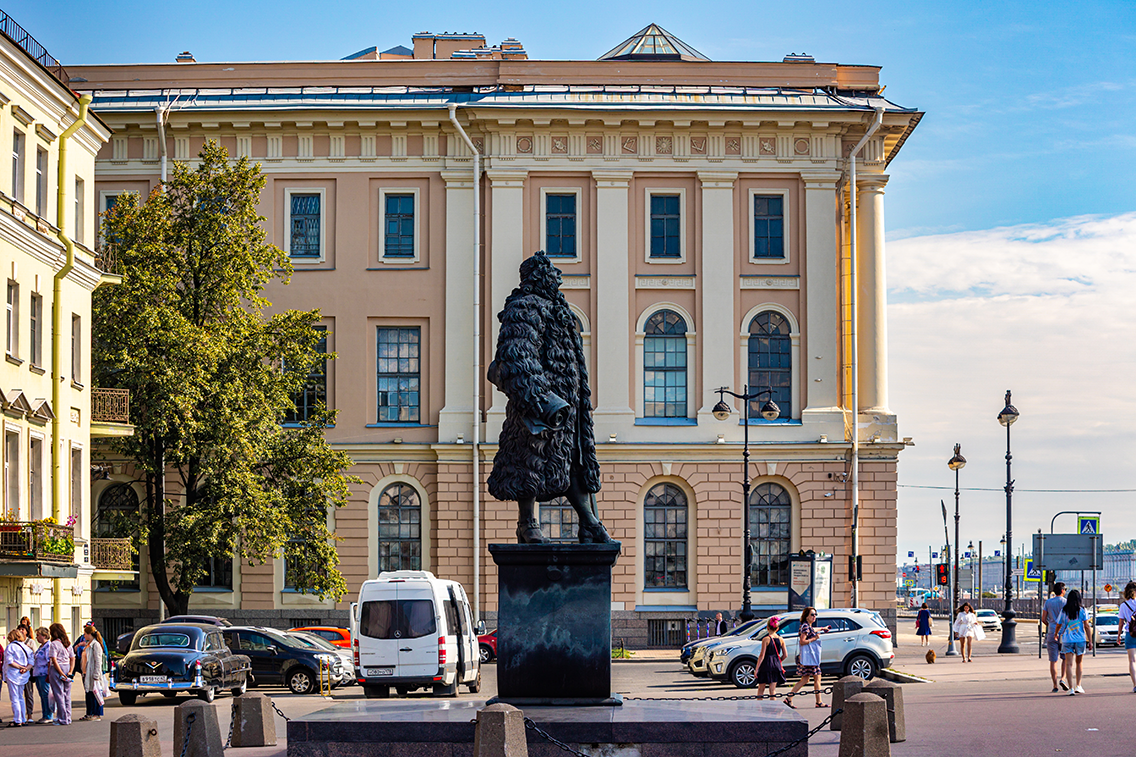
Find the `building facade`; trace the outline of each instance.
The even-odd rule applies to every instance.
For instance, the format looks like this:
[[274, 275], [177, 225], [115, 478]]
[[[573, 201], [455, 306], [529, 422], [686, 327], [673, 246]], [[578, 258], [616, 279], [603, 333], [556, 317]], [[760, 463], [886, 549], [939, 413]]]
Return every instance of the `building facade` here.
[[27, 615], [35, 628], [59, 621], [74, 635], [91, 616], [91, 586], [100, 573], [130, 567], [128, 544], [96, 540], [91, 527], [90, 470], [92, 437], [130, 432], [124, 418], [105, 424], [105, 395], [90, 385], [90, 293], [105, 280], [92, 250], [97, 229], [95, 155], [111, 135], [108, 129], [66, 85], [67, 72], [9, 17], [0, 26], [0, 151], [10, 157], [10, 169], [0, 173], [0, 270], [6, 278], [5, 361], [0, 366], [0, 409], [3, 415], [3, 475], [0, 520], [0, 634], [5, 634]]
[[[743, 540], [741, 404], [724, 423], [712, 417], [719, 387], [769, 390], [781, 415], [767, 422], [754, 410], [749, 427], [754, 606], [768, 612], [786, 606], [789, 553], [810, 549], [835, 555], [834, 605], [849, 603], [852, 507], [849, 479], [852, 428], [859, 434], [860, 604], [894, 618], [897, 456], [904, 444], [887, 403], [883, 212], [886, 168], [922, 115], [882, 98], [877, 67], [795, 62], [712, 62], [652, 25], [599, 61], [545, 61], [467, 50], [414, 39], [414, 49], [327, 62], [85, 66], [73, 70], [72, 86], [88, 93], [115, 134], [95, 161], [100, 212], [123, 191], [145, 196], [157, 186], [162, 158], [192, 161], [206, 139], [260, 163], [268, 181], [260, 206], [271, 240], [288, 252], [296, 269], [291, 281], [267, 292], [275, 308], [320, 308], [332, 359], [298, 400], [296, 420], [320, 400], [340, 413], [327, 438], [355, 460], [351, 472], [362, 479], [349, 504], [333, 514], [349, 596], [324, 603], [289, 586], [282, 564], [222, 566], [191, 602], [195, 609], [281, 625], [313, 620], [345, 622], [348, 603], [362, 581], [388, 568], [421, 568], [464, 582], [482, 617], [495, 617], [496, 571], [485, 546], [514, 539], [516, 504], [496, 501], [485, 490], [506, 400], [484, 377], [495, 343], [498, 310], [515, 285], [523, 257], [544, 248], [564, 274], [563, 290], [577, 318], [589, 366], [603, 488], [597, 496], [602, 519], [623, 548], [614, 576], [613, 617], [617, 636], [644, 645], [684, 617], [740, 608]], [[876, 123], [858, 165], [858, 410], [853, 414], [849, 151]], [[156, 616], [157, 598], [143, 575], [137, 587], [98, 594], [95, 613], [120, 625]], [[573, 538], [571, 508], [553, 501], [541, 507], [547, 536]], [[92, 493], [131, 501], [132, 471], [120, 462]]]

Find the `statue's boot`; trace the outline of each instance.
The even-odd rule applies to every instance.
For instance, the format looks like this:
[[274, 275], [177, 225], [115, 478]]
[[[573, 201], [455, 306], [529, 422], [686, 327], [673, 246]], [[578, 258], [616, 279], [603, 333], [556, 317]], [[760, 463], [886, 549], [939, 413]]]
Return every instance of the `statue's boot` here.
[[519, 544], [534, 544], [547, 543], [548, 540], [544, 536], [539, 523], [535, 518], [532, 518], [518, 521], [516, 532]]
[[592, 543], [596, 544], [611, 543], [614, 541], [607, 532], [603, 524], [598, 521], [594, 524], [579, 523], [579, 543]]

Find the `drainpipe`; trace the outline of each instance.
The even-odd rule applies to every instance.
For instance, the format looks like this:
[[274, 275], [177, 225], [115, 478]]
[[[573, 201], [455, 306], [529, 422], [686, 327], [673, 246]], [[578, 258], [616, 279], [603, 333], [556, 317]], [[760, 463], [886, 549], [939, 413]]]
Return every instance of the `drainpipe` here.
[[480, 471], [479, 451], [481, 427], [480, 418], [481, 387], [480, 362], [481, 319], [480, 266], [480, 154], [456, 117], [457, 104], [451, 102], [448, 106], [449, 119], [473, 156], [473, 363], [473, 376], [472, 399], [473, 408], [472, 451], [473, 486], [473, 517], [474, 617], [475, 623], [480, 621]]
[[[87, 110], [93, 96], [86, 94], [79, 99], [79, 109], [76, 121], [64, 131], [60, 138], [58, 161], [57, 202], [57, 237], [65, 246], [66, 258], [64, 266], [54, 275], [52, 304], [53, 312], [52, 341], [52, 408], [55, 416], [52, 422], [52, 515], [57, 523], [61, 520], [63, 455], [62, 450], [62, 369], [63, 331], [62, 282], [75, 266], [75, 243], [65, 234], [67, 173], [66, 166], [68, 139], [86, 123]], [[62, 622], [61, 579], [53, 578], [53, 622]]]
[[850, 479], [852, 498], [852, 526], [851, 577], [852, 581], [851, 604], [853, 608], [858, 607], [858, 583], [859, 535], [858, 531], [859, 507], [859, 451], [858, 428], [858, 333], [857, 329], [858, 313], [857, 276], [857, 212], [858, 194], [856, 182], [857, 156], [862, 148], [881, 126], [884, 112], [883, 107], [876, 107], [873, 121], [866, 132], [850, 153], [850, 277], [851, 311], [850, 327], [851, 333], [851, 399], [852, 425], [851, 470]]
[[160, 173], [161, 183], [163, 187], [166, 182], [167, 176], [167, 150], [165, 130], [165, 119], [168, 109], [159, 106], [155, 108], [160, 150]]

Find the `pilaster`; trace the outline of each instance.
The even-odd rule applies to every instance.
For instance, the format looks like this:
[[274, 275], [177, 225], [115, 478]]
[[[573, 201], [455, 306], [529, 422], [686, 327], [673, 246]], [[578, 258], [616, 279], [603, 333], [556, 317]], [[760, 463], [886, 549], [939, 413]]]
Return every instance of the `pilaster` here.
[[857, 281], [858, 311], [857, 327], [859, 344], [858, 367], [859, 391], [858, 403], [860, 412], [887, 412], [887, 354], [885, 249], [884, 232], [884, 190], [889, 177], [883, 174], [873, 175], [858, 176]]
[[701, 335], [702, 349], [701, 366], [702, 370], [701, 393], [698, 414], [699, 424], [711, 428], [715, 425], [712, 410], [718, 399], [712, 390], [722, 386], [734, 388], [736, 369], [733, 342], [737, 329], [735, 307], [735, 292], [738, 287], [735, 266], [736, 254], [734, 212], [734, 189], [738, 174], [734, 172], [699, 172], [698, 176], [701, 183], [702, 203], [702, 226], [700, 282], [700, 322], [696, 328]]
[[841, 174], [833, 171], [810, 171], [801, 173], [805, 189], [804, 289], [805, 311], [805, 343], [807, 350], [801, 365], [806, 388], [805, 407], [801, 415], [803, 422], [810, 423], [821, 422], [842, 423], [839, 393], [838, 306], [839, 298], [837, 280], [839, 260], [837, 248], [837, 188]]
[[473, 182], [472, 172], [467, 170], [442, 171], [446, 194], [445, 315], [445, 329], [444, 406], [439, 413], [438, 441], [453, 442], [460, 435], [472, 441], [474, 428], [473, 389], [473, 292], [472, 288], [474, 251]]

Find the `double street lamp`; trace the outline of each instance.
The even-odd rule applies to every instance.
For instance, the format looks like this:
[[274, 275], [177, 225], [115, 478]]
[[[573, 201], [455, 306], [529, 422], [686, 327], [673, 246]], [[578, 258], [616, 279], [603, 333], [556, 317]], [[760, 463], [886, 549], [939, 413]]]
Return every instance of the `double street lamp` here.
[[768, 422], [780, 417], [780, 409], [772, 400], [772, 389], [760, 390], [750, 393], [745, 385], [741, 394], [735, 393], [724, 387], [718, 388], [719, 400], [713, 408], [712, 413], [717, 420], [724, 421], [730, 417], [732, 410], [724, 400], [725, 394], [743, 401], [744, 406], [743, 417], [744, 440], [743, 449], [743, 482], [742, 486], [743, 534], [743, 580], [742, 609], [738, 617], [744, 622], [751, 620], [755, 617], [752, 611], [751, 599], [752, 550], [751, 539], [749, 497], [750, 488], [748, 434], [750, 418], [750, 402], [765, 396], [767, 400], [758, 413]]
[[951, 641], [945, 656], [953, 656], [957, 655], [954, 644], [954, 627], [960, 595], [959, 582], [959, 559], [960, 545], [959, 524], [960, 520], [959, 501], [959, 470], [965, 466], [967, 461], [961, 454], [961, 445], [956, 443], [954, 447], [954, 455], [947, 463], [949, 468], [955, 472], [955, 511], [954, 520], [955, 524], [953, 573], [954, 571], [953, 588], [950, 611], [951, 623], [950, 635]]
[[1020, 416], [1011, 401], [1011, 391], [1007, 390], [1005, 397], [1005, 406], [998, 416], [999, 423], [1006, 428], [1007, 437], [1006, 462], [1006, 523], [1004, 556], [1005, 560], [1005, 595], [1003, 615], [1004, 619], [1001, 642], [997, 652], [1014, 654], [1019, 653], [1020, 649], [1016, 641], [1016, 614], [1012, 607], [1012, 598], [1013, 594], [1011, 553], [1012, 549], [1012, 495], [1014, 482], [1011, 475], [1010, 427]]

